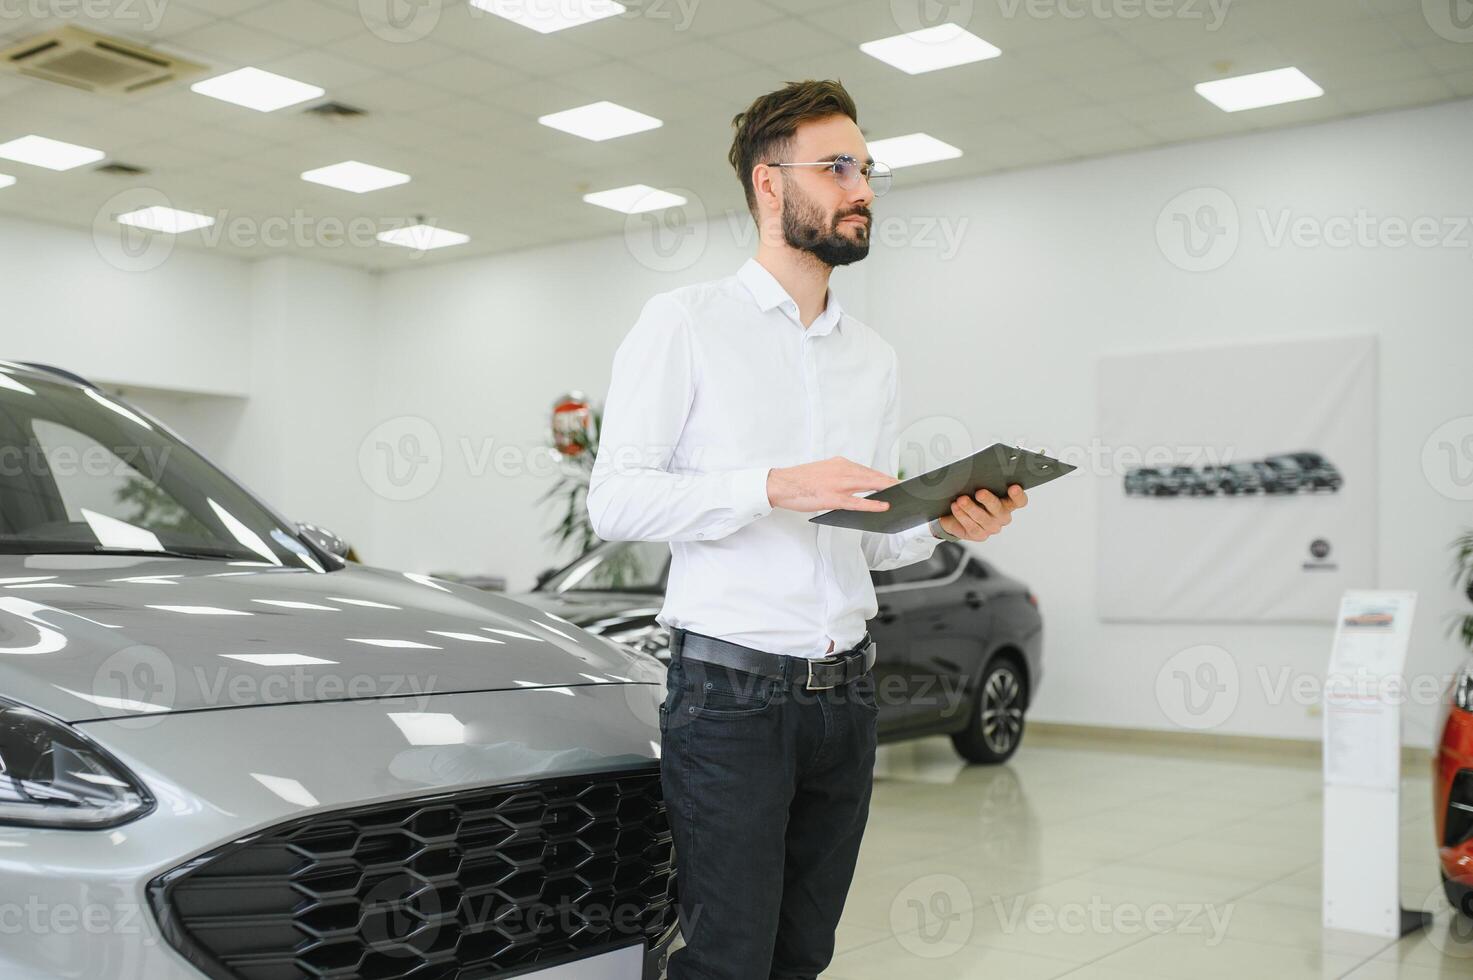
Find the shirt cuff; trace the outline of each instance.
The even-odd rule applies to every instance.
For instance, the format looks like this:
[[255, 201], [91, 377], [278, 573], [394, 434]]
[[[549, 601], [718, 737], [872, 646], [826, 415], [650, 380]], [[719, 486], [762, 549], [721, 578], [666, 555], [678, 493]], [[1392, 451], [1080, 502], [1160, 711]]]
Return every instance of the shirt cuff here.
[[918, 532], [918, 536], [944, 541], [956, 541], [960, 540], [959, 536], [951, 535], [939, 524], [939, 518], [912, 529]]
[[733, 477], [734, 508], [742, 519], [756, 519], [767, 516], [773, 509], [768, 497], [767, 482], [770, 468], [762, 467], [737, 471]]

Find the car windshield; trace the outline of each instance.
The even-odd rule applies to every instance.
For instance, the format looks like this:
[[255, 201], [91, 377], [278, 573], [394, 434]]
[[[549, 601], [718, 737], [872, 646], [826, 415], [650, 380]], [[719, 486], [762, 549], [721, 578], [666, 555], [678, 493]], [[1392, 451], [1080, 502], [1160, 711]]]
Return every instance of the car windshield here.
[[263, 505], [190, 448], [123, 403], [95, 389], [37, 377], [0, 365], [0, 553], [158, 553], [323, 570], [309, 549], [280, 523]]
[[599, 546], [557, 572], [540, 587], [539, 591], [562, 592], [619, 592], [660, 593], [664, 588], [666, 569], [670, 556], [669, 545], [663, 542], [611, 542]]

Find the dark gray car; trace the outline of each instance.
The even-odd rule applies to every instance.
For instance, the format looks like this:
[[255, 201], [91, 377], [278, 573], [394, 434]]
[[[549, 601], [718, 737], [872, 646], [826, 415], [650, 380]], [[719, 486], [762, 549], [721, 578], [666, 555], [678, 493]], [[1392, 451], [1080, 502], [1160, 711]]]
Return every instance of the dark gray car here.
[[[947, 733], [965, 758], [989, 764], [1004, 761], [1016, 750], [1022, 735], [1025, 712], [1041, 680], [1042, 623], [1035, 596], [1026, 587], [957, 544], [944, 541], [927, 561], [872, 574], [878, 602], [877, 617], [867, 625], [877, 642], [876, 689], [880, 709], [879, 732], [882, 742]], [[516, 597], [519, 601], [552, 612], [591, 631], [668, 661], [668, 631], [655, 620], [663, 602], [670, 555], [668, 544], [655, 542], [606, 542], [560, 569], [545, 572], [534, 591]]]

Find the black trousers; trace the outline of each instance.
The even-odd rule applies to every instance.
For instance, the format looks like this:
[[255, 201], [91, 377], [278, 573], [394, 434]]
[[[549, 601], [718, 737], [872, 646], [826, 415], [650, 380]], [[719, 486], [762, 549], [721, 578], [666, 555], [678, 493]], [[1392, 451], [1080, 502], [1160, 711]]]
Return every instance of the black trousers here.
[[681, 928], [686, 945], [669, 959], [669, 980], [792, 980], [815, 977], [828, 966], [834, 952], [834, 933], [850, 886], [870, 804], [876, 744], [876, 705], [872, 672], [840, 688], [805, 692], [806, 671], [794, 669], [792, 678], [767, 678], [683, 657], [676, 632], [662, 713], [662, 784], [674, 840]]

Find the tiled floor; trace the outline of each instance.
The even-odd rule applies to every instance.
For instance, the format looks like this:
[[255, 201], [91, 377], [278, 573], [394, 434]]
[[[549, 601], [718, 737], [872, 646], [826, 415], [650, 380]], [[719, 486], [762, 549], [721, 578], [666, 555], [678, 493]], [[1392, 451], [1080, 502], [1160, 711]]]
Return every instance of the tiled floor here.
[[1289, 980], [1349, 977], [1358, 980], [1473, 978], [1473, 938], [1458, 926], [1441, 893], [1432, 842], [1429, 774], [1413, 771], [1403, 780], [1402, 903], [1435, 911], [1433, 927], [1397, 942], [1322, 930], [1320, 923], [1320, 769], [1314, 760], [1248, 761], [1242, 756], [1208, 752], [1192, 756], [1102, 748], [1055, 737], [1026, 742], [1010, 764], [1001, 768], [964, 767], [943, 738], [882, 747], [870, 823], [828, 979], [983, 978], [990, 980], [1148, 980], [1154, 978]]

